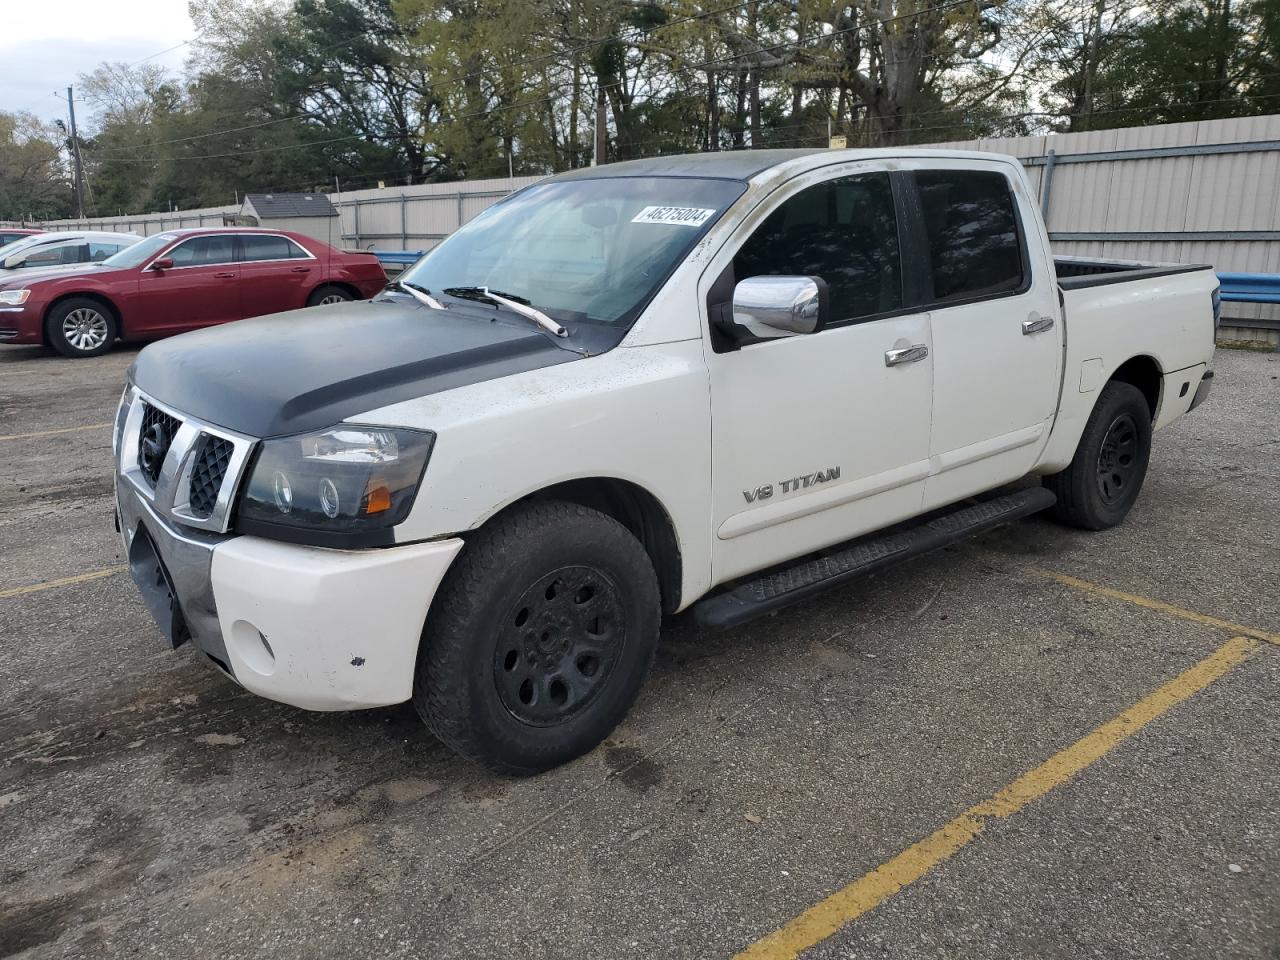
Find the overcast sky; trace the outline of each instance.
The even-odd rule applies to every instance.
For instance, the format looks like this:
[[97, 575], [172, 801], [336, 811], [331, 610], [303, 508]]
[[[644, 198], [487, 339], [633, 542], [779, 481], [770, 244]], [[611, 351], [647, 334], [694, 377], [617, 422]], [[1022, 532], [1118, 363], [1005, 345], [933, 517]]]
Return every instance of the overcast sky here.
[[[65, 89], [82, 73], [89, 73], [102, 61], [134, 62], [145, 59], [176, 70], [188, 54], [186, 45], [163, 54], [159, 53], [193, 38], [194, 29], [187, 12], [187, 0], [0, 0], [0, 65], [0, 111], [29, 110], [43, 119], [66, 116]], [[88, 109], [86, 104], [77, 104], [77, 122]], [[61, 103], [52, 94], [59, 92]]]

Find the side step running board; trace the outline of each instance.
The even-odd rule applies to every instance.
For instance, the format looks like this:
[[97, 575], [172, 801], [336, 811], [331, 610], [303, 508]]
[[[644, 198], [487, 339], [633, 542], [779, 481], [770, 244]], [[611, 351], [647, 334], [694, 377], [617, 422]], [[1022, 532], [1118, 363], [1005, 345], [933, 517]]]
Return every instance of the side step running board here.
[[1053, 493], [1042, 487], [1032, 487], [962, 507], [914, 526], [863, 539], [846, 548], [781, 569], [776, 569], [695, 603], [693, 609], [697, 622], [704, 625], [724, 627], [735, 625], [806, 598], [836, 584], [918, 556], [1051, 507], [1057, 500]]

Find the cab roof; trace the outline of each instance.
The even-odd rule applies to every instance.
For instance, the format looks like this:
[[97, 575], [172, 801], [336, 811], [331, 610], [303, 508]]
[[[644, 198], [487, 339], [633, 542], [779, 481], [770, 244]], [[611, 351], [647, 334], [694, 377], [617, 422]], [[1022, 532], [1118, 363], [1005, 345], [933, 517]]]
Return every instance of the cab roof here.
[[665, 156], [625, 161], [574, 170], [549, 178], [555, 181], [615, 177], [702, 177], [750, 181], [769, 171], [784, 167], [794, 172], [835, 163], [879, 159], [944, 158], [1015, 162], [1010, 157], [989, 152], [954, 150], [939, 148], [896, 148], [846, 149], [804, 148], [800, 149], [750, 149]]

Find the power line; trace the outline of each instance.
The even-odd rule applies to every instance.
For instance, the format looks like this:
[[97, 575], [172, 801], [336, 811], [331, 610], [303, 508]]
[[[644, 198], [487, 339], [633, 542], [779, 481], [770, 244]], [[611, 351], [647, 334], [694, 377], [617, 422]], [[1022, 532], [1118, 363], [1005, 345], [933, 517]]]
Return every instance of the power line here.
[[182, 41], [173, 46], [135, 61], [130, 62], [126, 66], [132, 67], [149, 61], [186, 46], [194, 42], [194, 38]]

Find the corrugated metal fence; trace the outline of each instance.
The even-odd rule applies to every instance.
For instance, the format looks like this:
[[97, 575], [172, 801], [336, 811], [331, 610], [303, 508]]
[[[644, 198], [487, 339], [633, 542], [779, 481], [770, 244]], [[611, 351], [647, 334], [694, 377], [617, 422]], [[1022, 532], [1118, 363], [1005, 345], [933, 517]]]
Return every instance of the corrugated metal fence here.
[[[542, 177], [533, 176], [352, 191], [329, 195], [340, 215], [334, 223], [324, 218], [316, 218], [301, 232], [340, 246], [356, 246], [365, 249], [427, 250], [500, 198]], [[233, 217], [241, 211], [237, 205], [199, 209], [74, 220], [51, 221], [40, 225], [51, 230], [93, 229], [129, 232], [150, 235], [172, 229], [221, 225], [226, 217]], [[300, 221], [290, 220], [290, 228], [295, 229]]]
[[[1023, 161], [1046, 216], [1056, 253], [1126, 259], [1211, 263], [1221, 272], [1280, 274], [1280, 115], [1028, 137], [979, 140], [933, 145], [1013, 154]], [[380, 249], [429, 249], [500, 197], [540, 178], [527, 177], [358, 191], [330, 196], [340, 211], [340, 224], [317, 222], [319, 237], [337, 225], [341, 244]], [[89, 227], [152, 233], [177, 227], [219, 223], [239, 208], [225, 207], [173, 213], [50, 223], [50, 229]], [[1226, 313], [1250, 338], [1280, 340], [1280, 306], [1236, 303]]]

